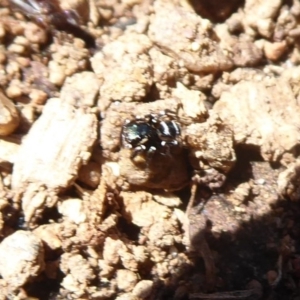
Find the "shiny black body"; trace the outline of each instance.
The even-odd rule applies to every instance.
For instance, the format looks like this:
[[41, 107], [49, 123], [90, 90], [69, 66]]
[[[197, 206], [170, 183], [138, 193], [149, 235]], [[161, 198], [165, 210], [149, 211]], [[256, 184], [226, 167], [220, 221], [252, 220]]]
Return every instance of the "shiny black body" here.
[[169, 155], [170, 147], [179, 145], [178, 139], [180, 135], [180, 127], [176, 122], [172, 120], [168, 120], [164, 121], [159, 119], [156, 115], [152, 114], [142, 119], [138, 118], [130, 121], [126, 121], [122, 129], [122, 142], [123, 146], [132, 149], [131, 159], [132, 159], [139, 154], [142, 153], [146, 155], [147, 159], [151, 159], [156, 152]]

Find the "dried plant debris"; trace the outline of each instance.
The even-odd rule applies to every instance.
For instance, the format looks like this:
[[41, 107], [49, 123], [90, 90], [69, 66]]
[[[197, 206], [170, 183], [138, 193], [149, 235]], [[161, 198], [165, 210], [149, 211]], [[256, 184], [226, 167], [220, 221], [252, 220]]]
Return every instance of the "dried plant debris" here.
[[299, 114], [300, 76], [299, 27], [300, 1], [247, 1], [137, 0], [25, 0], [0, 0], [0, 293], [0, 299], [132, 299], [136, 300], [189, 299], [299, 299], [299, 197]]

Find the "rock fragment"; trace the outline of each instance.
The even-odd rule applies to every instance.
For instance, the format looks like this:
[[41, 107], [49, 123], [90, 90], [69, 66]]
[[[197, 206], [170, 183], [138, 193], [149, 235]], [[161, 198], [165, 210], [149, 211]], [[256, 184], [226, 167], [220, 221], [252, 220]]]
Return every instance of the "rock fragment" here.
[[28, 134], [22, 143], [20, 152], [14, 166], [13, 179], [13, 188], [17, 189], [30, 182], [38, 183], [45, 186], [53, 190], [59, 190], [67, 186], [75, 177], [78, 171], [80, 165], [88, 160], [90, 156], [90, 150], [96, 138], [96, 133], [97, 120], [95, 115], [80, 109], [76, 109], [72, 106], [64, 103], [59, 99], [52, 99], [47, 102], [44, 108], [42, 116], [36, 121]]
[[5, 136], [10, 134], [16, 129], [19, 124], [20, 120], [18, 112], [12, 101], [9, 99], [0, 91], [0, 136]]
[[7, 163], [7, 162], [12, 164], [14, 163], [18, 153], [20, 146], [18, 143], [18, 141], [16, 141], [13, 139], [0, 139], [0, 163]]
[[48, 66], [49, 72], [49, 81], [54, 84], [58, 86], [62, 86], [67, 76], [70, 76], [77, 72], [85, 70], [87, 66], [89, 54], [88, 50], [86, 49], [83, 41], [79, 39], [75, 39], [73, 44], [68, 44], [66, 43], [62, 45], [56, 44], [51, 44], [50, 51], [52, 55], [52, 61], [51, 59]]
[[132, 292], [132, 294], [141, 299], [146, 299], [151, 293], [153, 285], [153, 281], [149, 280], [142, 280], [137, 283]]
[[162, 51], [175, 58], [182, 60], [184, 64], [190, 71], [197, 72], [213, 72], [230, 69], [233, 65], [231, 60], [219, 46], [215, 38], [211, 23], [207, 19], [203, 19], [191, 11], [187, 9], [166, 1], [156, 1], [154, 4], [154, 13], [151, 18], [149, 29], [149, 35], [153, 42], [159, 46]]
[[60, 224], [54, 223], [50, 224], [46, 224], [38, 227], [33, 231], [34, 235], [41, 239], [46, 246], [53, 251], [57, 250], [61, 247], [62, 243], [58, 236], [61, 229]]
[[243, 21], [245, 28], [247, 34], [252, 35], [256, 31], [261, 35], [267, 38], [271, 37], [274, 29], [275, 23], [274, 21], [282, 3], [282, 0], [266, 1], [247, 0], [245, 3], [244, 12], [245, 13]]
[[203, 169], [212, 168], [221, 170], [227, 172], [231, 169], [235, 162], [236, 158], [233, 146], [233, 131], [229, 126], [223, 125], [220, 119], [212, 117], [205, 123], [197, 123], [189, 125], [184, 132], [184, 138], [191, 151], [190, 155], [190, 159], [193, 165], [197, 169]]
[[300, 197], [300, 182], [299, 178], [300, 170], [300, 163], [299, 159], [295, 162], [290, 164], [287, 169], [280, 173], [278, 177], [278, 183], [277, 181], [279, 195], [284, 198], [286, 197], [292, 200], [293, 201], [299, 201]]
[[97, 188], [100, 182], [101, 174], [101, 168], [99, 164], [95, 162], [90, 162], [87, 164], [82, 166], [80, 170], [79, 169], [78, 180], [81, 182], [90, 187], [94, 189]]
[[83, 106], [93, 107], [96, 101], [97, 97], [99, 91], [100, 83], [96, 76], [93, 72], [80, 72], [82, 73], [77, 73], [70, 77], [67, 77], [61, 91], [61, 96], [62, 101], [65, 101], [78, 107]]
[[199, 91], [191, 90], [187, 88], [182, 84], [178, 82], [176, 87], [177, 88], [173, 90], [173, 96], [174, 96], [180, 99], [182, 104], [182, 110], [180, 110], [180, 116], [182, 115], [183, 118], [187, 118], [192, 120], [194, 122], [204, 121], [207, 117], [208, 115], [207, 108], [206, 108], [204, 103], [206, 99], [206, 98], [205, 94]]
[[60, 203], [59, 204], [58, 211], [66, 218], [70, 221], [74, 222], [76, 224], [82, 223], [86, 221], [87, 218], [83, 207], [83, 202], [81, 199], [77, 199], [73, 198], [74, 199], [69, 199], [65, 200]]
[[123, 101], [127, 102], [136, 101], [141, 101], [146, 95], [150, 88], [152, 81], [151, 61], [149, 55], [147, 54], [152, 44], [147, 35], [128, 32], [116, 40], [105, 45], [102, 50], [94, 55], [91, 59], [92, 68], [98, 77], [101, 83], [100, 92], [101, 97], [98, 104], [101, 110], [105, 109], [114, 101]]
[[258, 146], [264, 159], [268, 161], [277, 161], [284, 153], [292, 150], [295, 146], [299, 144], [299, 132], [300, 124], [298, 116], [300, 113], [300, 108], [294, 96], [290, 85], [286, 80], [278, 78], [264, 79], [262, 82], [246, 81], [239, 82], [227, 91], [223, 92], [220, 99], [215, 105], [213, 109], [213, 114], [218, 115], [225, 125], [229, 126], [233, 132], [234, 144], [245, 144]]
[[148, 193], [144, 192], [138, 192], [134, 193], [126, 192], [122, 192], [121, 196], [123, 199], [124, 206], [124, 210], [123, 214], [126, 219], [134, 224], [138, 226], [150, 226], [156, 222], [161, 218], [163, 218], [169, 214], [170, 214], [170, 209], [152, 200], [152, 195]]
[[44, 108], [42, 116], [36, 121], [23, 141], [19, 152], [15, 161], [12, 179], [12, 188], [21, 193], [26, 190], [22, 204], [26, 221], [29, 221], [37, 211], [43, 211], [45, 202], [50, 207], [56, 203], [55, 194], [68, 186], [75, 180], [81, 165], [87, 162], [90, 157], [90, 152], [97, 136], [97, 119], [95, 114], [89, 112], [82, 108], [75, 109], [72, 105], [63, 102], [59, 99], [52, 99], [47, 102]]
[[12, 287], [17, 288], [22, 286], [40, 273], [44, 267], [44, 252], [41, 240], [32, 233], [23, 231], [17, 231], [4, 239], [0, 245], [0, 273], [4, 280]]
[[89, 284], [95, 277], [94, 271], [88, 261], [83, 257], [79, 254], [64, 253], [61, 257], [61, 262], [60, 267], [62, 272], [66, 274], [62, 282], [62, 286], [66, 289], [78, 295], [79, 297], [83, 295], [86, 289]]
[[135, 273], [131, 271], [123, 269], [119, 269], [118, 271], [117, 269], [117, 275], [116, 280], [117, 278], [117, 284], [119, 288], [120, 289], [128, 292], [132, 290], [135, 286], [137, 282], [137, 277]]
[[266, 57], [272, 61], [276, 61], [286, 52], [287, 48], [288, 47], [286, 42], [284, 41], [271, 43], [267, 41], [266, 41], [264, 45], [264, 52]]

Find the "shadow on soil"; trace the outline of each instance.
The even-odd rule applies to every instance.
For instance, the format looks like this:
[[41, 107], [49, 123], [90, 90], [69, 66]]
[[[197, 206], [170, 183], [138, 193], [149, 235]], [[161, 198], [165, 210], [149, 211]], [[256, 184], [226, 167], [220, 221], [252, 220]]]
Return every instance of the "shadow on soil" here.
[[[199, 187], [196, 199], [195, 207], [198, 212], [200, 222], [206, 219], [206, 225], [195, 234], [191, 242], [194, 247], [194, 251], [187, 252], [183, 245], [176, 245], [179, 253], [184, 252], [191, 259], [192, 263], [179, 265], [173, 275], [166, 281], [153, 279], [151, 272], [153, 265], [145, 265], [139, 272], [143, 279], [149, 279], [154, 280], [154, 290], [148, 300], [224, 299], [300, 300], [299, 286], [300, 270], [300, 208], [298, 203], [287, 200], [274, 199], [267, 213], [259, 211], [260, 206], [265, 209], [265, 203], [272, 194], [276, 196], [277, 178], [281, 170], [262, 161], [256, 149], [237, 149], [238, 162], [229, 175], [225, 184], [221, 190], [213, 193], [204, 188]], [[243, 199], [243, 205], [246, 209], [247, 221], [242, 218], [238, 221], [238, 226], [229, 226], [230, 222], [236, 221], [241, 215], [234, 212], [234, 206], [227, 198], [241, 183], [258, 182], [257, 189], [252, 188], [248, 196]], [[62, 277], [57, 280], [46, 280], [28, 285], [26, 289], [30, 295], [39, 299], [63, 299], [59, 295], [60, 284]], [[132, 241], [138, 240], [139, 228], [120, 219], [118, 227]], [[180, 197], [187, 205], [190, 187], [178, 193]], [[218, 235], [213, 234], [211, 229], [221, 225], [230, 230], [224, 231], [220, 230]], [[215, 271], [208, 270], [207, 260], [213, 261]], [[215, 223], [219, 216], [219, 224]], [[215, 204], [217, 209], [212, 209]]]
[[[171, 280], [156, 283], [156, 293], [152, 295], [151, 300], [174, 299], [178, 300], [193, 299], [258, 299], [277, 300], [300, 299], [299, 279], [300, 273], [300, 208], [298, 203], [280, 199], [276, 196], [277, 178], [281, 170], [262, 161], [256, 149], [237, 149], [238, 163], [228, 177], [227, 181], [221, 190], [204, 198], [207, 192], [198, 191], [195, 205], [200, 207], [198, 211], [201, 220], [206, 219], [206, 227], [198, 231], [191, 242], [196, 250], [187, 254], [193, 262], [193, 266], [182, 266], [180, 271], [176, 273]], [[232, 221], [229, 213], [220, 213], [220, 210], [227, 210], [234, 209], [227, 197], [240, 183], [259, 181], [263, 189], [252, 190], [243, 202], [248, 218], [247, 222], [242, 219], [238, 222], [238, 227], [234, 227], [226, 232], [219, 231], [218, 235], [212, 233], [211, 228], [218, 224], [214, 224], [216, 219], [220, 223], [224, 222], [224, 228], [230, 228], [228, 223]], [[247, 211], [256, 202], [256, 210], [261, 205], [263, 210], [266, 206], [265, 202], [272, 194], [275, 198], [266, 214], [251, 209]], [[205, 260], [209, 260], [209, 253], [215, 267], [214, 271], [208, 270]], [[206, 243], [210, 252], [201, 252], [201, 244]], [[212, 204], [217, 201], [215, 212], [206, 207]]]

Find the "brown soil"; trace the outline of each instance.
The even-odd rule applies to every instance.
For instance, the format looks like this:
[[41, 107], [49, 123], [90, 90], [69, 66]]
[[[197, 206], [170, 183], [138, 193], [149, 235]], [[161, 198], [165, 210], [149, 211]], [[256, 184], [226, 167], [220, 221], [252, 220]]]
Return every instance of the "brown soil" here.
[[300, 271], [300, 159], [300, 66], [300, 1], [256, 0], [207, 1], [201, 0], [81, 0], [37, 1], [35, 7], [26, 1], [0, 1], [0, 299], [115, 299], [119, 300], [208, 299], [299, 299]]

